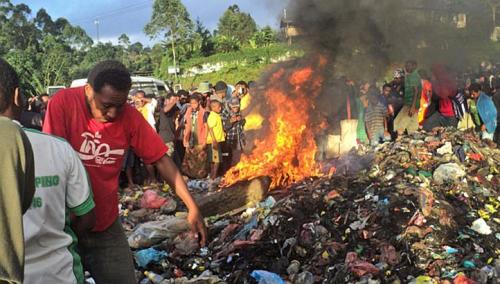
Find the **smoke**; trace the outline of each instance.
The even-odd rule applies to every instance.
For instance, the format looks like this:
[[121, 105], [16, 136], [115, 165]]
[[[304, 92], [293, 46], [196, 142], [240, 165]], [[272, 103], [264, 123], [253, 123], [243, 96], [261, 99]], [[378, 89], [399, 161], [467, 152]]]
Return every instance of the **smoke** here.
[[[463, 1], [434, 0], [291, 0], [287, 8], [287, 21], [300, 30], [300, 35], [294, 39], [294, 44], [298, 44], [307, 52], [303, 58], [273, 66], [269, 72], [263, 75], [259, 83], [262, 90], [256, 91], [254, 108], [259, 109], [264, 117], [264, 128], [249, 134], [249, 142], [256, 138], [266, 137], [267, 123], [273, 108], [268, 102], [265, 90], [274, 84], [272, 76], [278, 69], [293, 70], [317, 64], [319, 54], [326, 59], [327, 67], [315, 70], [323, 80], [321, 86], [311, 97], [312, 113], [309, 127], [316, 129], [326, 117], [329, 126], [328, 133], [339, 134], [340, 120], [346, 118], [346, 99], [348, 92], [357, 93], [359, 84], [364, 81], [381, 83], [386, 80], [392, 80], [392, 71], [397, 68], [402, 68], [406, 60], [417, 60], [419, 69], [431, 70], [431, 66], [438, 64], [462, 71], [472, 64], [478, 64], [478, 53], [470, 43], [488, 40], [483, 27], [479, 25], [476, 19], [484, 18], [477, 0]], [[466, 29], [459, 29], [457, 25], [458, 14], [465, 13], [469, 16]], [[346, 83], [347, 77], [357, 83], [355, 87], [348, 87]], [[350, 105], [355, 119], [356, 107], [355, 102], [351, 100]], [[250, 150], [254, 143], [248, 143]], [[445, 87], [450, 85], [447, 80]], [[281, 88], [287, 88], [286, 83]]]
[[335, 74], [345, 75], [357, 80], [367, 80], [380, 79], [385, 76], [393, 65], [402, 65], [406, 60], [416, 59], [420, 67], [428, 68], [436, 63], [452, 66], [457, 69], [464, 68], [474, 61], [473, 52], [468, 51], [468, 43], [473, 40], [470, 35], [479, 33], [470, 29], [457, 29], [458, 15], [468, 7], [465, 3], [461, 7], [453, 1], [441, 0], [418, 0], [412, 1], [398, 0], [296, 0], [290, 3], [288, 8], [291, 21], [303, 32], [299, 40], [310, 53], [321, 53], [329, 57], [336, 69]]
[[386, 46], [386, 36], [379, 27], [378, 16], [382, 15], [386, 4], [368, 3], [373, 1], [348, 0], [342, 1], [319, 1], [299, 0], [291, 3], [290, 8], [294, 25], [300, 28], [302, 35], [300, 39], [305, 48], [311, 53], [320, 53], [328, 57], [331, 64], [338, 70], [337, 74], [366, 79], [382, 73], [384, 68], [388, 65], [390, 61]]

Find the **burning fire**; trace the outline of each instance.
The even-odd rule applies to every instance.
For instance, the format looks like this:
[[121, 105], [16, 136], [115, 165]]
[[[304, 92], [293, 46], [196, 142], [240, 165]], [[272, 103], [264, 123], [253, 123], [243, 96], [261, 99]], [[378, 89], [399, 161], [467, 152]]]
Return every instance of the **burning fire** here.
[[[315, 128], [311, 122], [310, 116], [314, 110], [313, 98], [318, 94], [323, 79], [315, 74], [321, 74], [321, 72], [315, 72], [311, 66], [289, 72], [281, 68], [271, 76], [265, 96], [266, 103], [269, 107], [269, 133], [262, 139], [255, 141], [255, 147], [251, 154], [242, 156], [241, 161], [227, 172], [224, 178], [224, 185], [231, 185], [240, 180], [247, 180], [262, 176], [269, 176], [272, 180], [270, 188], [273, 189], [279, 187], [286, 186], [310, 176], [320, 176], [320, 171], [315, 159], [317, 148], [314, 135]], [[325, 65], [324, 59], [319, 59], [318, 69]]]

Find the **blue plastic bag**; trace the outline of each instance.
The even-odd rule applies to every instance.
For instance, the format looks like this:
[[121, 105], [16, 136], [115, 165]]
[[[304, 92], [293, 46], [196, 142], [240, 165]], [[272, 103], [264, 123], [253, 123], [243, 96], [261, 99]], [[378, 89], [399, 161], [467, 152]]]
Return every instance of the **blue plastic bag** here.
[[162, 259], [168, 256], [168, 254], [163, 251], [159, 251], [153, 248], [149, 248], [147, 249], [141, 250], [136, 252], [135, 254], [135, 258], [137, 263], [140, 267], [145, 268], [149, 263], [154, 262], [158, 262]]
[[268, 271], [262, 270], [255, 270], [249, 275], [252, 277], [257, 281], [258, 281], [258, 284], [285, 284], [284, 280], [278, 275], [274, 273]]

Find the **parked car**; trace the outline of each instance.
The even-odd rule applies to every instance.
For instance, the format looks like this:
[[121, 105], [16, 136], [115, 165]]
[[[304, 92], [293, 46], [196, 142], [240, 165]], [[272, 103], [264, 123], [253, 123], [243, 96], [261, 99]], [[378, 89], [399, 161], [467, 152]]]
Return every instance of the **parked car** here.
[[[161, 80], [150, 77], [132, 76], [132, 89], [145, 91], [147, 95], [153, 95], [157, 97], [165, 96], [170, 90], [169, 86], [165, 82]], [[71, 87], [78, 87], [83, 86], [87, 83], [87, 79], [85, 78], [83, 79], [79, 79], [75, 80], [71, 83]]]

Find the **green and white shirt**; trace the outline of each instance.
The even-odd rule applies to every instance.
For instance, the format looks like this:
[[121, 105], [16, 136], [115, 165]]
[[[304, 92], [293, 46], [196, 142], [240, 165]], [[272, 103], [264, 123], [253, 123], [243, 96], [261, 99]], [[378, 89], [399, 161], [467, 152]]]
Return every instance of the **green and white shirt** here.
[[35, 161], [35, 181], [36, 191], [30, 208], [23, 217], [25, 248], [25, 284], [68, 283], [84, 283], [83, 269], [79, 255], [75, 251], [77, 241], [76, 236], [70, 227], [69, 213], [81, 216], [91, 211], [95, 206], [90, 185], [85, 169], [78, 156], [70, 145], [62, 139], [33, 130], [24, 128], [26, 133], [32, 145]]

